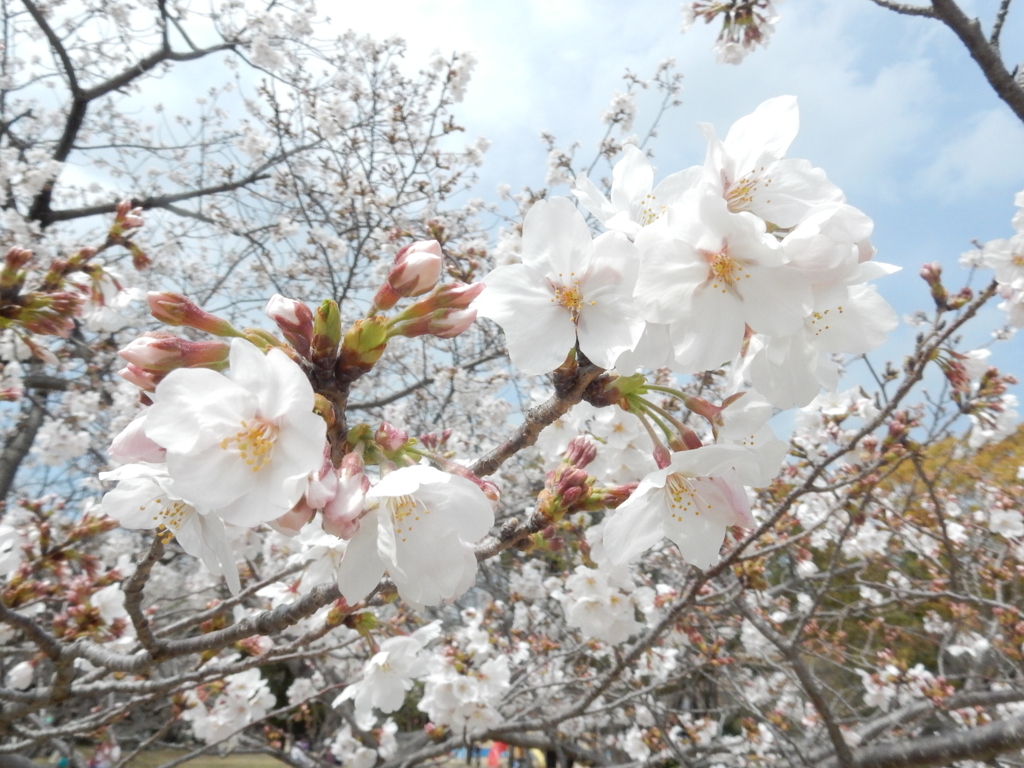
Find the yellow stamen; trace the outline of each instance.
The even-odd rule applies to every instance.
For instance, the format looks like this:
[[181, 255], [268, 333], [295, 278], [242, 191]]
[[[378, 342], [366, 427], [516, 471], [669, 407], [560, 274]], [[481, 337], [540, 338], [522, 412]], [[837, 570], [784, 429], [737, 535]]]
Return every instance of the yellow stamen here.
[[725, 294], [728, 288], [745, 278], [749, 278], [750, 274], [746, 271], [746, 267], [731, 257], [727, 249], [715, 254], [706, 254], [705, 257], [709, 264], [712, 287], [720, 290]]
[[270, 461], [275, 440], [277, 436], [277, 427], [258, 419], [247, 422], [241, 422], [242, 429], [233, 436], [223, 439], [220, 443], [220, 447], [224, 450], [236, 450], [244, 463], [251, 467], [253, 472], [257, 472]]
[[670, 516], [682, 523], [684, 514], [691, 512], [699, 517], [699, 510], [696, 502], [697, 492], [686, 477], [677, 473], [668, 474], [665, 487], [668, 497]]

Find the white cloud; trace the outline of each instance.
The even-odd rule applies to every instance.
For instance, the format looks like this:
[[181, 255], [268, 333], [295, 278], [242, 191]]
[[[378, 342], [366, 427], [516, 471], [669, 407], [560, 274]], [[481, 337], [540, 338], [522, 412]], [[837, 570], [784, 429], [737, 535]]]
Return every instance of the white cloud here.
[[1024, 173], [1024, 127], [1002, 106], [970, 116], [966, 131], [937, 150], [934, 162], [923, 169], [919, 177], [918, 187], [945, 201], [950, 201], [987, 192], [993, 188], [1011, 184], [1020, 184]]

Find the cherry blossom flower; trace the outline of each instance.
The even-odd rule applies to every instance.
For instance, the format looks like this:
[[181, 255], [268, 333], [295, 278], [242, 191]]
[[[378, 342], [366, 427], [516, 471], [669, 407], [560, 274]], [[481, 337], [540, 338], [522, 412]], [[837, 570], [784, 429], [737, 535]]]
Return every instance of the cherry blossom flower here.
[[1018, 290], [1024, 289], [1024, 233], [1019, 233], [1008, 239], [999, 239], [986, 242], [982, 249], [982, 257], [984, 264], [994, 270], [996, 280], [1002, 285], [1006, 285], [1013, 289]]
[[887, 333], [898, 325], [898, 317], [891, 307], [877, 292], [873, 286], [861, 284], [852, 286], [836, 285], [814, 290], [814, 309], [805, 319], [802, 328], [795, 334], [764, 339], [761, 348], [752, 347], [749, 373], [753, 385], [767, 397], [772, 404], [780, 408], [801, 407], [809, 403], [823, 387], [834, 391], [839, 381], [838, 365], [831, 358], [831, 353], [863, 354], [883, 344]]
[[224, 576], [233, 594], [240, 592], [240, 582], [233, 553], [221, 518], [215, 514], [202, 513], [176, 493], [175, 486], [165, 466], [137, 463], [120, 467], [110, 472], [100, 473], [99, 478], [105, 481], [117, 481], [118, 485], [103, 497], [102, 510], [128, 529], [162, 529], [171, 533], [187, 553], [202, 560], [211, 573]]
[[35, 666], [29, 661], [22, 661], [10, 668], [7, 674], [6, 681], [8, 687], [20, 690], [24, 690], [30, 687], [33, 681]]
[[375, 708], [385, 713], [395, 712], [403, 705], [407, 691], [411, 690], [414, 680], [425, 675], [428, 671], [427, 658], [420, 651], [440, 634], [440, 621], [435, 621], [406, 636], [389, 637], [380, 643], [378, 652], [366, 663], [360, 680], [348, 686], [333, 702], [332, 706], [336, 707], [348, 700], [353, 700], [357, 719], [361, 727], [371, 727], [375, 719], [372, 712]]
[[0, 576], [5, 576], [17, 569], [24, 557], [23, 546], [25, 539], [15, 526], [0, 522]]
[[479, 315], [496, 321], [505, 332], [509, 355], [517, 368], [528, 374], [544, 374], [558, 367], [578, 342], [581, 352], [597, 365], [610, 369], [619, 355], [637, 344], [644, 325], [630, 298], [638, 262], [636, 249], [621, 233], [609, 232], [594, 240], [581, 214], [567, 198], [536, 202], [523, 223], [522, 263], [499, 267], [484, 278], [486, 288], [473, 304]]
[[472, 544], [485, 536], [494, 522], [492, 504], [478, 486], [469, 480], [430, 467], [417, 465], [398, 469], [387, 474], [366, 493], [369, 511], [361, 518], [359, 528], [349, 541], [337, 571], [338, 586], [349, 603], [359, 602], [374, 588], [387, 570], [403, 599], [413, 604], [430, 605], [459, 596], [475, 581], [477, 563]]
[[719, 198], [707, 195], [691, 198], [668, 212], [668, 238], [638, 239], [638, 245], [644, 245], [634, 298], [644, 319], [653, 323], [671, 323], [669, 330], [679, 371], [695, 372], [714, 368], [738, 354], [747, 325], [764, 334], [785, 335], [796, 331], [811, 307], [811, 288], [797, 271], [785, 265], [780, 252], [766, 233], [763, 222], [752, 216], [731, 214]]
[[724, 408], [721, 413], [722, 425], [717, 429], [716, 443], [726, 445], [736, 445], [750, 450], [757, 463], [758, 471], [756, 476], [748, 478], [754, 487], [765, 487], [779, 474], [780, 466], [789, 449], [789, 445], [778, 439], [768, 422], [774, 412], [770, 403], [758, 392], [750, 390]]
[[276, 705], [276, 699], [266, 681], [262, 679], [260, 670], [255, 668], [224, 677], [225, 687], [208, 708], [209, 702], [204, 703], [194, 691], [186, 692], [186, 701], [192, 706], [182, 713], [182, 719], [191, 723], [193, 731], [198, 739], [208, 743], [218, 742], [231, 736], [251, 723], [261, 720]]
[[458, 671], [448, 658], [437, 658], [431, 673], [424, 678], [424, 693], [417, 707], [428, 715], [434, 724], [450, 726], [456, 733], [472, 734], [482, 732], [502, 722], [503, 718], [496, 708], [503, 695], [510, 686], [510, 671], [507, 657], [501, 656], [489, 659], [466, 673]]
[[702, 168], [697, 166], [672, 174], [664, 179], [652, 190], [654, 171], [646, 154], [634, 145], [628, 144], [623, 147], [623, 158], [614, 166], [610, 201], [583, 172], [577, 177], [573, 192], [587, 210], [595, 216], [607, 229], [622, 232], [633, 240], [642, 228], [655, 222], [665, 214], [670, 206], [679, 201], [685, 193], [696, 185], [702, 174]]
[[686, 561], [701, 568], [708, 568], [716, 562], [728, 525], [753, 527], [754, 523], [742, 481], [759, 474], [758, 463], [749, 450], [736, 446], [713, 445], [673, 454], [669, 466], [646, 476], [628, 500], [621, 505], [604, 525], [604, 547], [610, 564], [620, 564], [628, 562], [666, 537], [676, 544]]
[[215, 509], [225, 521], [250, 527], [286, 514], [304, 494], [308, 475], [320, 469], [327, 425], [313, 411], [313, 389], [299, 367], [278, 349], [265, 355], [247, 340], [233, 338], [229, 357], [230, 377], [205, 369], [179, 369], [170, 373], [158, 386], [145, 421], [145, 435], [167, 450], [167, 466], [176, 494], [205, 509]]
[[708, 124], [701, 125], [709, 144], [705, 167], [705, 179], [726, 201], [732, 212], [749, 211], [779, 228], [786, 229], [795, 226], [810, 208], [823, 203], [843, 201], [842, 192], [826, 178], [824, 171], [813, 167], [807, 160], [783, 158], [798, 131], [799, 119], [796, 97], [780, 96], [763, 102], [754, 112], [739, 119], [731, 127], [724, 141], [718, 139], [713, 127]]

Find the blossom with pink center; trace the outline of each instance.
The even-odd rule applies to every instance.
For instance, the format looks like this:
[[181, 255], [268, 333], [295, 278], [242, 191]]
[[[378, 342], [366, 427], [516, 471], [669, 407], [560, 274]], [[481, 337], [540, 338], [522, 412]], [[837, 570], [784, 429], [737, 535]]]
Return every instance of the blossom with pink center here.
[[993, 269], [995, 273], [996, 280], [1001, 284], [1016, 290], [1024, 289], [1024, 233], [1019, 233], [1008, 239], [997, 239], [985, 243], [982, 249], [982, 257], [985, 265]]
[[701, 178], [702, 168], [697, 166], [672, 174], [653, 187], [654, 170], [644, 152], [634, 145], [629, 144], [623, 147], [623, 158], [614, 166], [610, 201], [584, 172], [578, 176], [572, 191], [586, 209], [596, 217], [607, 229], [622, 232], [633, 240], [641, 229], [654, 223], [666, 213], [669, 207], [680, 200]]
[[596, 365], [610, 369], [620, 354], [635, 347], [645, 326], [631, 299], [638, 258], [634, 245], [621, 233], [610, 232], [593, 239], [585, 220], [568, 199], [555, 198], [535, 204], [523, 221], [522, 263], [495, 268], [484, 280], [486, 288], [473, 304], [479, 315], [496, 321], [504, 330], [510, 359], [526, 374], [545, 374], [560, 366], [578, 341], [580, 351]]
[[753, 527], [754, 522], [743, 485], [760, 476], [759, 462], [752, 452], [739, 446], [712, 445], [673, 454], [669, 465], [646, 476], [627, 501], [620, 505], [605, 524], [603, 541], [608, 560], [615, 565], [627, 563], [666, 537], [675, 543], [686, 561], [701, 568], [708, 568], [716, 562], [728, 526]]
[[470, 480], [429, 467], [417, 465], [395, 470], [386, 475], [367, 492], [367, 509], [347, 546], [337, 572], [337, 580], [342, 594], [350, 604], [360, 601], [375, 587], [386, 570], [394, 582], [401, 597], [412, 604], [430, 605], [459, 596], [474, 584], [477, 566], [473, 545], [487, 534], [494, 521], [492, 504], [482, 490]]
[[731, 127], [724, 141], [718, 139], [710, 124], [701, 125], [709, 142], [704, 179], [727, 203], [731, 212], [748, 211], [783, 230], [795, 226], [810, 208], [825, 203], [843, 202], [844, 197], [841, 191], [826, 178], [824, 171], [814, 167], [806, 160], [783, 158], [798, 131], [799, 119], [796, 97], [782, 96], [764, 101], [754, 112], [739, 119]]
[[642, 247], [641, 265], [633, 297], [645, 321], [666, 324], [675, 352], [675, 367], [682, 372], [696, 372], [715, 368], [738, 354], [748, 325], [760, 334], [785, 335], [796, 332], [811, 308], [811, 289], [803, 275], [783, 262], [782, 254], [760, 220], [750, 214], [731, 214], [720, 197], [694, 194], [669, 211], [665, 231], [646, 239], [643, 232], [636, 243]]
[[303, 371], [281, 351], [272, 349], [266, 356], [247, 340], [232, 339], [228, 376], [205, 369], [179, 369], [170, 373], [157, 387], [145, 421], [145, 435], [166, 450], [167, 468], [177, 494], [203, 509], [212, 509], [227, 522], [250, 527], [279, 517], [291, 510], [305, 492], [308, 476], [321, 468], [326, 429], [324, 421], [313, 412], [313, 390]]
[[223, 522], [218, 515], [199, 510], [179, 495], [165, 465], [134, 463], [98, 475], [101, 480], [118, 482], [117, 486], [105, 494], [102, 501], [102, 510], [122, 526], [131, 529], [157, 529], [174, 536], [187, 553], [202, 560], [212, 574], [224, 576], [233, 594], [240, 592], [240, 581], [234, 557]]

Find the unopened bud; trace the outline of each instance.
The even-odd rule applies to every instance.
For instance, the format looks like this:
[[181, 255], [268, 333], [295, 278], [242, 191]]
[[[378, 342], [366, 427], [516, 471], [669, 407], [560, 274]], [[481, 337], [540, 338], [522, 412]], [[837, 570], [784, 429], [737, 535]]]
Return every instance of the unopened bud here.
[[408, 434], [387, 422], [382, 422], [374, 436], [374, 441], [387, 452], [391, 453], [405, 446], [408, 441]]
[[115, 220], [110, 230], [110, 237], [117, 238], [123, 235], [125, 231], [136, 228], [141, 227], [144, 223], [141, 217], [142, 210], [141, 207], [132, 208], [130, 200], [123, 200], [115, 207]]
[[459, 282], [453, 282], [438, 286], [430, 295], [413, 304], [404, 310], [396, 317], [396, 321], [401, 321], [427, 315], [436, 312], [441, 309], [468, 309], [473, 300], [483, 291], [485, 285], [481, 283], [468, 284]]
[[965, 286], [956, 294], [951, 298], [948, 299], [948, 305], [951, 310], [957, 310], [961, 308], [973, 299], [973, 292], [970, 288]]
[[580, 499], [584, 491], [584, 488], [579, 486], [573, 486], [566, 489], [564, 493], [561, 496], [561, 502], [564, 507], [570, 506]]
[[428, 332], [438, 338], [453, 338], [465, 332], [475, 321], [477, 314], [475, 309], [447, 309], [439, 312], [437, 317], [432, 319]]
[[360, 529], [360, 520], [364, 508], [366, 494], [370, 487], [369, 479], [363, 474], [360, 457], [354, 451], [345, 457], [354, 456], [355, 460], [347, 462], [343, 459], [342, 466], [338, 471], [338, 481], [337, 494], [324, 506], [322, 514], [323, 531], [343, 539], [351, 539]]
[[668, 449], [663, 445], [659, 444], [654, 447], [653, 456], [659, 469], [665, 469], [671, 462], [671, 455]]
[[119, 376], [134, 385], [147, 392], [154, 392], [159, 381], [162, 377], [144, 370], [133, 364], [129, 363], [126, 367], [118, 371]]
[[629, 498], [638, 486], [638, 482], [632, 482], [627, 484], [605, 487], [606, 488], [595, 489], [594, 496], [596, 497], [594, 500], [599, 502], [602, 507], [613, 509], [617, 507]]
[[443, 264], [443, 257], [440, 244], [436, 240], [416, 241], [400, 251], [396, 256], [395, 264], [388, 277], [388, 281], [393, 289], [402, 297], [417, 297], [435, 288], [440, 277]]
[[439, 338], [454, 338], [468, 329], [476, 319], [476, 310], [441, 309], [429, 315], [400, 322], [393, 325], [389, 333], [389, 337], [404, 336], [411, 338], [426, 335], [432, 335]]
[[929, 285], [933, 285], [941, 280], [942, 268], [938, 262], [932, 262], [922, 266], [920, 273], [921, 278], [925, 280]]
[[204, 367], [222, 371], [227, 365], [230, 347], [227, 343], [219, 341], [193, 341], [181, 338], [165, 332], [155, 332], [136, 339], [118, 353], [122, 358], [141, 369], [153, 372], [165, 372], [184, 367]]
[[313, 362], [325, 367], [332, 365], [337, 359], [339, 345], [341, 341], [341, 316], [339, 307], [335, 301], [329, 299], [323, 301], [314, 314], [312, 337], [310, 341], [310, 357]]
[[143, 271], [151, 265], [151, 260], [145, 252], [135, 242], [129, 242], [128, 247], [132, 257], [133, 268], [137, 271]]
[[595, 441], [590, 437], [586, 435], [579, 435], [571, 440], [567, 447], [563, 461], [568, 464], [581, 468], [585, 467], [593, 461], [597, 455], [597, 449]]
[[302, 302], [284, 297], [276, 293], [269, 301], [265, 310], [266, 315], [275, 322], [287, 340], [299, 354], [305, 357], [309, 357], [312, 338], [314, 331], [314, 318], [312, 310]]
[[930, 287], [930, 292], [937, 309], [944, 312], [950, 308], [947, 291], [942, 284], [941, 279], [942, 268], [938, 262], [934, 262], [925, 265], [921, 268], [920, 275]]
[[[579, 498], [580, 493], [572, 490], [575, 488], [580, 488], [587, 484], [590, 475], [584, 470], [563, 465], [564, 469], [560, 470], [553, 489], [554, 493], [561, 499], [565, 499], [570, 495], [575, 494], [571, 499], [574, 501]], [[566, 505], [572, 503], [571, 501], [565, 501]]]
[[188, 326], [217, 336], [232, 337], [244, 336], [228, 322], [202, 309], [188, 298], [180, 294], [169, 292], [148, 292], [147, 299], [151, 314], [160, 321], [171, 326]]
[[341, 381], [352, 381], [370, 370], [383, 354], [388, 339], [388, 322], [383, 316], [376, 316], [356, 321], [350, 329], [345, 333], [337, 366], [337, 375]]
[[0, 290], [10, 293], [16, 293], [25, 280], [25, 274], [22, 269], [32, 257], [32, 252], [22, 248], [13, 247], [6, 253], [4, 266], [0, 274]]
[[307, 485], [304, 497], [306, 502], [313, 510], [320, 510], [336, 496], [338, 488], [338, 475], [330, 459], [330, 445], [326, 444], [324, 451], [324, 459], [320, 470], [316, 473], [311, 473], [307, 481]]

